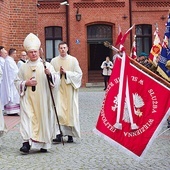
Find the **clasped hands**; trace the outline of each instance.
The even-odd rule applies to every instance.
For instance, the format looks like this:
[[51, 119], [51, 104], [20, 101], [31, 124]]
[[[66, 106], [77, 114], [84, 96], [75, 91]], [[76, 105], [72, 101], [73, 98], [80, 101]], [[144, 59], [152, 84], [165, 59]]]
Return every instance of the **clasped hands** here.
[[65, 76], [66, 72], [65, 70], [61, 65], [60, 67], [60, 72], [61, 76], [63, 73]]

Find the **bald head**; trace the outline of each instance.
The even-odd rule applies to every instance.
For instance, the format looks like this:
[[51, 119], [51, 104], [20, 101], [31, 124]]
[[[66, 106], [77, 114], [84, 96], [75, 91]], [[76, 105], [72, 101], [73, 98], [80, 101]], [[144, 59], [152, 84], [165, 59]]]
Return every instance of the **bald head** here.
[[21, 59], [23, 60], [27, 60], [27, 53], [24, 51], [22, 51], [21, 54]]

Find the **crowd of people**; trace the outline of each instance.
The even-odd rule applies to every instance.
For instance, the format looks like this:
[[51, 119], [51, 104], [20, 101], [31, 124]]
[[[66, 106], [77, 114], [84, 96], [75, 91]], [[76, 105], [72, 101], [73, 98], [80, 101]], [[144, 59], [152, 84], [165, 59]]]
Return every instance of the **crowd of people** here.
[[11, 48], [8, 53], [3, 46], [0, 46], [0, 95], [1, 99], [0, 104], [0, 135], [4, 134], [6, 130], [3, 114], [11, 115], [12, 114], [16, 114], [20, 116], [20, 131], [22, 138], [22, 145], [20, 149], [21, 153], [28, 154], [31, 149], [36, 149], [41, 152], [47, 152], [47, 150], [51, 148], [52, 143], [63, 143], [63, 136], [69, 137], [66, 142], [71, 143], [74, 141], [73, 137], [80, 137], [79, 111], [78, 100], [78, 90], [81, 85], [82, 75], [82, 71], [76, 58], [68, 54], [68, 47], [66, 42], [60, 42], [58, 46], [59, 56], [55, 57], [50, 63], [45, 61], [41, 56], [40, 51], [41, 43], [38, 37], [32, 33], [30, 33], [25, 37], [23, 44], [25, 51], [21, 51], [20, 59], [17, 63], [17, 49]]

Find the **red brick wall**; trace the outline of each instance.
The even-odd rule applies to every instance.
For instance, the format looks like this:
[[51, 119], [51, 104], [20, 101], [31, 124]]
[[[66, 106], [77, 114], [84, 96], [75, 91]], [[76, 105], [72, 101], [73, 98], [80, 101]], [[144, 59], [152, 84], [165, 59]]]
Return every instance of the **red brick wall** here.
[[[157, 23], [159, 28], [159, 32], [161, 41], [164, 35], [165, 29], [165, 24], [167, 21], [168, 12], [170, 8], [170, 1], [166, 0], [151, 0], [149, 1], [145, 0], [141, 1], [137, 0], [136, 1], [132, 1], [132, 19], [133, 23], [138, 24], [151, 24], [153, 29], [152, 30], [154, 34], [155, 28], [155, 23]], [[161, 18], [162, 15], [166, 17], [165, 21], [164, 19], [163, 21]], [[133, 34], [135, 33], [135, 29], [133, 29]]]
[[11, 0], [9, 1], [8, 0], [0, 2], [1, 5], [2, 3], [1, 10], [0, 20], [1, 24], [0, 43], [1, 44], [5, 46], [7, 50], [12, 47], [17, 49], [17, 53], [19, 57], [21, 51], [23, 50], [23, 46], [22, 46], [24, 38], [25, 38], [28, 33], [32, 32], [36, 34], [37, 34], [37, 4], [35, 0], [28, 0], [23, 2], [23, 0]]
[[3, 47], [8, 47], [9, 38], [8, 34], [9, 36], [9, 23], [10, 19], [9, 10], [10, 9], [9, 6], [9, 1], [5, 2], [4, 1], [0, 1], [0, 45], [5, 46]]
[[44, 50], [45, 53], [45, 27], [52, 26], [58, 26], [62, 27], [63, 33], [63, 40], [66, 41], [67, 41], [66, 36], [66, 11], [65, 7], [67, 6], [61, 6], [60, 7], [59, 2], [55, 2], [49, 3], [52, 5], [46, 5], [46, 3], [41, 2], [39, 7], [38, 8], [38, 34], [40, 39], [42, 43], [42, 47]]
[[9, 36], [10, 40], [9, 43], [9, 47], [13, 47], [17, 49], [19, 55], [21, 50], [23, 50], [23, 41], [27, 34], [28, 34], [31, 32], [35, 34], [37, 34], [37, 4], [35, 0], [28, 0], [23, 2], [23, 0], [10, 0], [10, 15], [9, 32]]

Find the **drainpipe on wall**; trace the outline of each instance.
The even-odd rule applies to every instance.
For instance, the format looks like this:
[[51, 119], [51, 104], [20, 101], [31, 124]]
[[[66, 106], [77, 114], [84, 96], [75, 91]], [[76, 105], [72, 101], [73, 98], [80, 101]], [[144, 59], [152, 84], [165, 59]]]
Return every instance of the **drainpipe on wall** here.
[[[69, 47], [69, 30], [68, 32], [69, 28], [69, 17], [68, 19], [69, 15], [69, 8], [68, 10], [69, 6], [69, 5], [66, 5], [66, 35], [68, 47]], [[67, 0], [68, 4], [69, 4], [69, 0]]]
[[[132, 25], [132, 0], [129, 0], [129, 22], [131, 28]], [[130, 50], [132, 46], [132, 31], [130, 31]]]

